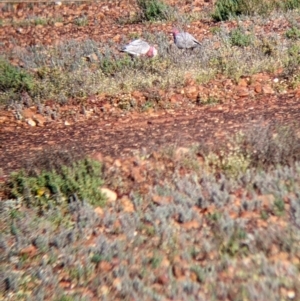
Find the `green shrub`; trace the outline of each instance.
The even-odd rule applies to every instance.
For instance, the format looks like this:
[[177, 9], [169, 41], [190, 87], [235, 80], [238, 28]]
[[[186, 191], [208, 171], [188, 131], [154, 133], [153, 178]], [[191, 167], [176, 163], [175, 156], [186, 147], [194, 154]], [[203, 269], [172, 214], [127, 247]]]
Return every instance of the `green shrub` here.
[[228, 20], [230, 17], [240, 15], [242, 12], [240, 8], [240, 0], [221, 0], [217, 1], [215, 9], [212, 16], [215, 21], [219, 21]]
[[5, 59], [0, 57], [0, 91], [4, 92], [11, 91], [15, 92], [26, 91], [31, 91], [34, 87], [34, 79], [31, 75], [24, 71], [12, 65], [6, 60]]
[[86, 16], [81, 16], [83, 17], [79, 17], [74, 20], [74, 24], [78, 26], [84, 26], [88, 25], [89, 21], [88, 22], [88, 17]]
[[164, 3], [158, 0], [138, 0], [138, 4], [141, 11], [142, 19], [148, 21], [163, 20], [167, 19], [167, 14], [168, 6]]
[[291, 28], [287, 30], [285, 34], [287, 38], [292, 39], [294, 39], [295, 40], [300, 38], [300, 29], [294, 26], [292, 27]]
[[60, 170], [44, 171], [38, 173], [40, 174], [33, 176], [23, 170], [12, 174], [8, 184], [8, 192], [9, 196], [15, 198], [22, 197], [28, 206], [37, 206], [43, 211], [47, 210], [52, 207], [63, 203], [73, 197], [77, 197], [82, 200], [86, 200], [93, 205], [104, 205], [104, 198], [99, 189], [103, 182], [101, 178], [101, 165], [97, 162], [86, 158], [75, 163], [70, 167], [62, 166]]
[[232, 30], [230, 34], [230, 41], [233, 46], [245, 47], [250, 45], [253, 39], [253, 36], [249, 34], [244, 33], [242, 29], [241, 28], [237, 28], [233, 30]]
[[117, 59], [116, 59], [112, 57], [105, 57], [100, 60], [100, 68], [105, 75], [113, 75], [118, 72], [122, 71], [124, 68], [132, 66], [134, 62], [133, 63], [131, 59], [129, 56], [125, 56], [125, 57]]
[[300, 0], [287, 0], [289, 1], [269, 0], [218, 0], [216, 4], [215, 9], [212, 16], [215, 21], [223, 21], [227, 20], [231, 17], [235, 17], [241, 15], [252, 15], [256, 14], [263, 15], [270, 14], [271, 12], [276, 10], [285, 11], [298, 8], [300, 7]]

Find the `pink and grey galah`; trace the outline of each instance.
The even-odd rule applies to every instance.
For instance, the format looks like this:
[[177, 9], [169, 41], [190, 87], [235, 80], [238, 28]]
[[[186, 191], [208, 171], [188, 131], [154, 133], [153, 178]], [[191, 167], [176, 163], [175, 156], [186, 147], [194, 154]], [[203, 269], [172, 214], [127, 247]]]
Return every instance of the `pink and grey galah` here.
[[186, 32], [180, 32], [177, 28], [173, 28], [172, 32], [174, 40], [175, 45], [180, 49], [192, 49], [197, 47], [201, 45], [199, 41], [196, 39], [190, 34]]
[[149, 45], [147, 42], [140, 39], [137, 39], [124, 46], [121, 50], [123, 52], [125, 52], [133, 56], [138, 56], [136, 57], [142, 56], [153, 57], [157, 55], [157, 49], [153, 46]]

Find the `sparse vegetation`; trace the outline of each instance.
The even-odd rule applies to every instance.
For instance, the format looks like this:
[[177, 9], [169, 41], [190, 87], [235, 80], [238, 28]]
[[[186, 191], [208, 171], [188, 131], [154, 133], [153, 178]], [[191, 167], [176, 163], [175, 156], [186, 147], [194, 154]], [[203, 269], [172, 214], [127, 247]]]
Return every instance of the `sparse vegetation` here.
[[250, 34], [244, 33], [242, 29], [240, 28], [239, 28], [232, 30], [230, 33], [230, 41], [233, 46], [245, 47], [250, 45], [253, 40], [253, 36]]
[[77, 163], [73, 163], [71, 167], [62, 166], [57, 170], [45, 171], [43, 170], [35, 175], [30, 175], [24, 171], [22, 171], [12, 174], [9, 183], [9, 197], [16, 198], [21, 198], [26, 205], [30, 207], [38, 207], [40, 212], [44, 212], [54, 207], [59, 206], [64, 203], [77, 198], [87, 201], [94, 205], [103, 206], [105, 198], [98, 189], [102, 183], [100, 176], [101, 176], [101, 172], [100, 165], [90, 160], [84, 160]]
[[10, 64], [4, 57], [0, 57], [0, 94], [1, 99], [5, 93], [9, 95], [12, 93], [19, 93], [25, 91], [29, 92], [33, 90], [35, 85], [34, 78], [30, 74], [23, 70]]
[[[278, 295], [285, 298], [287, 293], [298, 295], [298, 262], [300, 238], [297, 231], [299, 210], [296, 193], [300, 187], [299, 162], [291, 161], [289, 166], [280, 166], [277, 162], [286, 162], [279, 146], [269, 149], [283, 159], [257, 164], [254, 148], [245, 147], [245, 136], [239, 135], [235, 141], [234, 154], [247, 150], [248, 168], [242, 169], [235, 159], [236, 169], [232, 169], [231, 163], [221, 163], [232, 151], [226, 154], [214, 150], [215, 158], [219, 157], [218, 171], [209, 163], [212, 157], [211, 151], [203, 151], [204, 161], [195, 168], [194, 164], [187, 164], [187, 160], [196, 161], [201, 148], [194, 147], [189, 153], [178, 158], [175, 151], [166, 151], [142, 158], [136, 157], [136, 162], [142, 160], [149, 169], [148, 183], [152, 182], [151, 171], [156, 161], [164, 171], [155, 175], [157, 184], [141, 197], [133, 186], [129, 196], [129, 202], [135, 204], [135, 211], [125, 212], [121, 200], [119, 205], [105, 205], [103, 215], [99, 216], [79, 193], [80, 185], [76, 189], [78, 198], [64, 203], [64, 207], [50, 206], [41, 217], [39, 207], [33, 206], [28, 212], [22, 203], [1, 202], [2, 242], [3, 249], [2, 258], [12, 258], [18, 264], [19, 274], [9, 272], [10, 260], [5, 260], [2, 265], [6, 271], [0, 279], [7, 287], [2, 293], [3, 297], [18, 296], [22, 301], [28, 293], [37, 298], [42, 290], [49, 297], [46, 286], [51, 285], [56, 298], [76, 298], [76, 286], [83, 285], [99, 298], [104, 294], [108, 300], [138, 296], [139, 300], [145, 300], [152, 295], [186, 298], [201, 294], [204, 300], [222, 300], [227, 296], [237, 297], [247, 293], [249, 300], [256, 300], [257, 293], [276, 301]], [[67, 281], [58, 277], [57, 270], [68, 275], [67, 282], [75, 286], [75, 294], [65, 295], [59, 284]], [[45, 180], [46, 173], [42, 173], [34, 182], [29, 176], [26, 181], [37, 198], [42, 195], [35, 183]], [[107, 162], [103, 177], [110, 181], [114, 181], [112, 173], [122, 176], [127, 176]], [[281, 259], [276, 260], [278, 254], [291, 259], [284, 262], [287, 269], [281, 270]], [[264, 138], [264, 145], [272, 144], [273, 135]], [[8, 249], [7, 242], [13, 239], [19, 242]], [[268, 287], [269, 280], [276, 284], [271, 292]], [[251, 227], [254, 220], [257, 224], [263, 223], [264, 227]], [[232, 286], [232, 280], [235, 284], [238, 278], [243, 285]], [[175, 286], [178, 290], [168, 289], [163, 285]], [[24, 176], [17, 187], [24, 187]], [[278, 128], [276, 137], [284, 137]], [[279, 268], [283, 277], [279, 279], [277, 273]], [[42, 183], [51, 192], [52, 186]], [[185, 174], [181, 173], [183, 168], [187, 169]], [[152, 286], [154, 281], [160, 286]], [[32, 290], [30, 283], [37, 289]], [[30, 273], [26, 266], [31, 266]], [[186, 265], [181, 265], [183, 259]]]
[[[115, 120], [122, 117], [126, 127], [136, 116], [128, 111], [137, 110], [149, 115], [159, 108], [170, 109], [202, 109], [213, 116], [211, 144], [204, 141], [193, 146], [169, 146], [152, 152], [142, 150], [131, 156], [118, 158], [96, 153], [97, 161], [87, 158], [80, 145], [73, 149], [68, 143], [63, 150], [47, 149], [23, 164], [24, 168], [6, 177], [0, 172], [0, 299], [9, 300], [79, 301], [84, 300], [250, 300], [300, 300], [299, 268], [300, 264], [300, 140], [298, 119], [294, 125], [267, 123], [268, 116], [259, 123], [249, 112], [250, 127], [229, 138], [220, 138], [214, 127], [234, 127], [227, 119], [226, 110], [235, 117], [235, 107], [246, 112], [250, 107], [281, 95], [287, 103], [297, 97], [300, 80], [300, 48], [298, 22], [298, 11], [285, 11], [299, 8], [299, 1], [217, 0], [213, 13], [189, 1], [178, 1], [178, 7], [159, 0], [137, 0], [136, 5], [115, 9], [109, 1], [91, 13], [92, 3], [52, 3], [50, 16], [24, 16], [27, 5], [32, 13], [47, 4], [6, 4], [1, 8], [4, 13], [13, 12], [18, 18], [0, 19], [0, 28], [13, 26], [12, 38], [3, 42], [9, 50], [0, 57], [0, 101], [19, 119], [16, 126], [8, 124], [8, 114], [0, 119], [0, 124], [22, 133], [26, 110], [58, 120], [66, 104], [71, 104], [66, 113], [76, 122], [73, 106], [80, 106], [83, 115], [89, 115], [91, 106], [105, 121], [109, 110]], [[197, 31], [202, 46], [191, 51], [181, 51], [173, 46], [168, 32], [172, 25]], [[160, 50], [156, 58], [133, 58], [119, 51], [122, 45], [135, 38], [144, 38]], [[58, 36], [70, 28], [75, 31], [75, 39], [49, 39], [51, 45], [31, 42], [20, 46], [15, 39], [32, 31], [37, 38], [54, 25]], [[95, 40], [85, 38], [91, 28], [105, 27], [108, 17], [110, 30]], [[147, 128], [157, 125], [145, 122], [138, 114], [139, 124], [148, 135]], [[97, 116], [94, 120], [98, 131], [105, 131]], [[57, 142], [48, 139], [46, 126], [43, 133], [48, 144]], [[175, 122], [179, 137], [186, 134]], [[72, 131], [76, 145], [82, 143]], [[278, 108], [283, 117], [289, 116], [282, 108]], [[95, 132], [90, 137], [103, 142]], [[108, 132], [115, 125], [107, 121]], [[107, 199], [101, 191], [103, 185], [107, 191]], [[168, 136], [159, 132], [160, 138], [168, 140]], [[37, 148], [44, 147], [37, 138]], [[210, 26], [212, 19], [221, 22]], [[141, 23], [130, 27], [119, 25]], [[185, 12], [179, 12], [183, 4]], [[71, 124], [65, 123], [60, 130]]]
[[141, 11], [141, 16], [142, 20], [149, 21], [165, 20], [168, 19], [168, 10], [170, 9], [167, 4], [160, 0], [138, 0], [137, 2]]
[[300, 4], [299, 0], [290, 0], [286, 1], [270, 0], [272, 1], [264, 0], [260, 1], [256, 0], [249, 0], [251, 1], [243, 0], [217, 0], [214, 11], [212, 16], [215, 21], [224, 21], [230, 18], [239, 16], [244, 15], [248, 15], [246, 16], [257, 14], [264, 16], [266, 16], [273, 12], [278, 10], [285, 12], [288, 10], [295, 9], [299, 8]]

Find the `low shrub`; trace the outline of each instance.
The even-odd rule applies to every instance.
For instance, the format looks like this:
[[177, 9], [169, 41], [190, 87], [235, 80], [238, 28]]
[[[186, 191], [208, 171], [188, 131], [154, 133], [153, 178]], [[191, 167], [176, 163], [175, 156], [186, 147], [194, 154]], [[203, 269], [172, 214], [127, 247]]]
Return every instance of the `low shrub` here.
[[5, 92], [12, 91], [14, 92], [29, 91], [33, 90], [34, 86], [34, 78], [28, 73], [12, 65], [5, 59], [0, 57], [0, 91]]
[[142, 20], [149, 21], [165, 20], [169, 18], [167, 18], [168, 12], [167, 12], [169, 7], [163, 2], [159, 0], [138, 0], [138, 5], [140, 9], [141, 13], [141, 16]]
[[89, 159], [85, 159], [74, 163], [70, 166], [61, 166], [60, 169], [49, 171], [41, 171], [34, 175], [30, 175], [24, 170], [12, 174], [8, 183], [8, 193], [11, 198], [23, 198], [24, 202], [29, 206], [39, 207], [42, 213], [43, 212], [68, 200], [77, 199], [85, 200], [94, 205], [100, 206], [104, 204], [105, 199], [99, 189], [103, 182], [101, 178], [101, 165], [97, 162]]
[[254, 14], [265, 15], [270, 14], [271, 12], [276, 10], [285, 11], [293, 9], [296, 9], [300, 7], [300, 0], [291, 0], [285, 1], [271, 0], [273, 1], [265, 0], [218, 0], [215, 6], [214, 12], [213, 12], [212, 16], [215, 21], [223, 21], [227, 20], [231, 17], [234, 17], [242, 15], [256, 15]]

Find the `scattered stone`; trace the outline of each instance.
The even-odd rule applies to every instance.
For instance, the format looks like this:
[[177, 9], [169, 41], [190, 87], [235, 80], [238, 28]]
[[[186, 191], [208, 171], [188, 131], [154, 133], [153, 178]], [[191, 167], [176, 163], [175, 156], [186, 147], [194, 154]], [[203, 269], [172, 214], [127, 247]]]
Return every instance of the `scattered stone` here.
[[103, 154], [99, 152], [95, 153], [91, 155], [91, 159], [96, 160], [94, 161], [102, 162], [104, 161]]
[[263, 208], [266, 209], [271, 208], [274, 203], [275, 199], [274, 195], [270, 194], [265, 194], [267, 195], [261, 195], [257, 197], [257, 200], [261, 201], [262, 205]]
[[87, 59], [91, 62], [95, 62], [99, 60], [97, 55], [94, 53], [91, 54], [86, 56]]
[[261, 93], [262, 91], [262, 89], [261, 84], [257, 83], [254, 85], [254, 89], [256, 93]]
[[107, 272], [111, 271], [112, 267], [113, 267], [111, 263], [106, 261], [101, 261], [99, 265], [99, 270], [100, 268], [101, 272]]
[[28, 125], [32, 126], [33, 127], [37, 126], [36, 125], [36, 123], [32, 118], [28, 118], [26, 121]]
[[145, 178], [146, 177], [142, 176], [141, 172], [141, 168], [139, 167], [133, 167], [131, 170], [131, 176], [136, 183], [141, 183], [145, 181]]
[[70, 126], [72, 124], [70, 122], [66, 121], [64, 123], [65, 126]]
[[34, 115], [33, 118], [34, 122], [35, 121], [38, 126], [44, 126], [45, 122], [46, 122], [46, 118], [39, 114], [38, 115]]
[[126, 196], [123, 196], [120, 201], [122, 205], [123, 209], [124, 212], [131, 213], [135, 211], [134, 206], [130, 199]]
[[94, 210], [95, 213], [102, 217], [103, 217], [104, 213], [103, 209], [100, 207], [96, 207]]
[[32, 108], [27, 108], [23, 109], [21, 115], [22, 113], [22, 115], [25, 119], [29, 118], [33, 118], [33, 116], [34, 116], [36, 112], [35, 107], [30, 107]]
[[201, 226], [199, 222], [195, 220], [193, 220], [182, 224], [182, 227], [187, 230], [193, 229], [197, 229], [201, 227], [199, 226]]
[[27, 255], [31, 256], [35, 254], [37, 250], [36, 247], [35, 247], [32, 245], [29, 246], [24, 248], [20, 250], [20, 255]]
[[161, 284], [162, 285], [167, 285], [169, 283], [169, 279], [167, 274], [165, 273], [157, 277], [157, 280], [156, 278], [157, 283]]
[[108, 200], [108, 202], [115, 202], [117, 200], [117, 196], [116, 192], [113, 191], [107, 188], [102, 187], [101, 189], [101, 193], [105, 195], [106, 195], [106, 196]]
[[64, 24], [61, 22], [55, 22], [54, 25], [56, 27], [62, 27]]
[[122, 283], [120, 279], [121, 278], [115, 278], [113, 282], [113, 286], [117, 291], [121, 291], [122, 287]]
[[181, 264], [174, 264], [172, 270], [173, 273], [176, 278], [179, 278], [185, 275], [184, 269], [179, 265]]
[[242, 86], [238, 86], [236, 90], [236, 94], [240, 97], [245, 97], [249, 96], [249, 91], [246, 87]]
[[175, 151], [175, 156], [177, 160], [181, 158], [183, 156], [189, 153], [189, 148], [182, 147], [178, 147]]
[[238, 83], [238, 86], [243, 87], [247, 87], [248, 85], [248, 83], [246, 79], [245, 78], [241, 78]]
[[193, 100], [196, 100], [198, 96], [198, 90], [196, 86], [189, 86], [184, 89], [185, 95], [189, 98]]
[[262, 88], [262, 92], [265, 94], [274, 94], [275, 93], [271, 86], [269, 85], [264, 85]]
[[155, 195], [153, 195], [152, 198], [153, 203], [157, 204], [155, 205], [160, 205], [160, 206], [169, 204], [172, 200], [172, 199], [171, 195], [170, 197]]
[[296, 295], [295, 292], [296, 291], [290, 290], [287, 292], [287, 297], [290, 299], [294, 299]]

